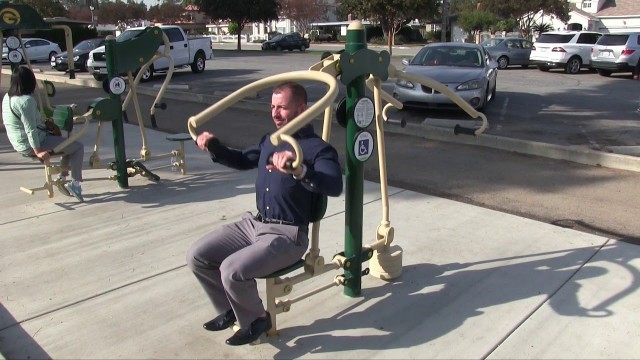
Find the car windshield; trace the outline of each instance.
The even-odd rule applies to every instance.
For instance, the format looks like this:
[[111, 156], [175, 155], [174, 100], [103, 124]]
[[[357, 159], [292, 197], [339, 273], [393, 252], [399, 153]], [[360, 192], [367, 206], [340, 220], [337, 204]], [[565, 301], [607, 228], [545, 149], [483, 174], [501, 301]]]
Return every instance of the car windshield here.
[[535, 42], [542, 43], [568, 43], [574, 36], [574, 34], [541, 34], [539, 38]]
[[142, 29], [140, 30], [127, 30], [122, 33], [116, 37], [116, 42], [121, 42], [129, 40], [134, 38], [141, 34], [143, 31]]
[[482, 46], [487, 47], [493, 47], [497, 46], [505, 40], [503, 39], [494, 38], [492, 39], [488, 39], [481, 43]]
[[75, 50], [88, 51], [92, 50], [99, 46], [100, 42], [100, 40], [93, 39], [91, 40], [85, 40], [76, 45]]
[[596, 44], [598, 45], [621, 46], [626, 45], [629, 35], [619, 34], [605, 34], [598, 40]]
[[281, 40], [284, 36], [280, 34], [281, 35], [277, 35], [275, 36], [270, 40], [274, 41], [278, 41]]
[[432, 47], [425, 47], [414, 57], [410, 63], [410, 65], [430, 66], [443, 66], [466, 67], [479, 67], [483, 66], [481, 53], [478, 49], [465, 47], [455, 47], [451, 46], [443, 47], [434, 46]]

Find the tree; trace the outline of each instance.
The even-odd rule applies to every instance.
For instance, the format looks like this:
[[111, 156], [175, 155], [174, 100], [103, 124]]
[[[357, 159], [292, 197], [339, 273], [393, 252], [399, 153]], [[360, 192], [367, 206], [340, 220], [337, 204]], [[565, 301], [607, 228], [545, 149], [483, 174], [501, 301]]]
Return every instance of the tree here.
[[241, 51], [241, 33], [246, 24], [254, 22], [267, 22], [278, 19], [279, 5], [276, 0], [192, 0], [192, 3], [213, 20], [226, 20], [238, 24], [237, 34], [237, 49]]
[[495, 15], [491, 13], [484, 11], [472, 11], [460, 14], [459, 23], [461, 28], [470, 35], [475, 40], [477, 35], [482, 31], [488, 30], [497, 23], [497, 19]]
[[537, 23], [539, 13], [555, 15], [559, 19], [566, 22], [569, 20], [570, 4], [567, 0], [530, 0], [526, 1], [516, 0], [481, 0], [481, 7], [482, 9], [493, 13], [502, 18], [513, 18], [518, 20], [520, 30], [524, 38], [530, 38], [533, 26]]
[[118, 24], [119, 27], [124, 27], [137, 24], [140, 19], [146, 18], [146, 5], [143, 3], [136, 3], [131, 0], [127, 3], [120, 1], [113, 2], [106, 0], [102, 0], [97, 11], [97, 22], [103, 24]]
[[20, 0], [14, 2], [28, 5], [35, 9], [43, 18], [56, 17], [67, 17], [68, 13], [65, 8], [59, 0]]
[[174, 24], [178, 21], [183, 19], [184, 17], [185, 8], [183, 6], [168, 2], [164, 2], [163, 4], [159, 5], [151, 6], [146, 16], [148, 20], [154, 20], [166, 24]]
[[280, 0], [280, 4], [281, 14], [283, 18], [287, 18], [293, 21], [299, 32], [304, 35], [310, 33], [312, 23], [317, 21], [326, 19], [326, 7], [322, 0]]
[[361, 19], [367, 19], [379, 23], [387, 37], [388, 49], [391, 55], [395, 35], [403, 26], [415, 19], [421, 19], [432, 18], [437, 11], [439, 1], [435, 0], [340, 0], [341, 12], [347, 12], [352, 14]]

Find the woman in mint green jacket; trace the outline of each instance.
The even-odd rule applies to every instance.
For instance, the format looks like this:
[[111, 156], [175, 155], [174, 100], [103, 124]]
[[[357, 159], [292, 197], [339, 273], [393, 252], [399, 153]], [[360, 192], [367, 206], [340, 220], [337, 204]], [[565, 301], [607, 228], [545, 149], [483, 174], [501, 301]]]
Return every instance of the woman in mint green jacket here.
[[[32, 70], [25, 66], [19, 66], [12, 72], [10, 87], [2, 102], [2, 111], [3, 121], [11, 144], [16, 151], [28, 157], [36, 156], [43, 161], [48, 161], [52, 150], [64, 141], [64, 137], [47, 135], [36, 101], [33, 95], [36, 87], [36, 79]], [[82, 177], [82, 165], [84, 153], [84, 146], [80, 142], [74, 141], [62, 150], [63, 155], [61, 161], [63, 167], [70, 168], [72, 181], [66, 182], [67, 171], [62, 173], [58, 182], [58, 186], [61, 192], [69, 196], [75, 196], [79, 201], [83, 201], [81, 185]]]

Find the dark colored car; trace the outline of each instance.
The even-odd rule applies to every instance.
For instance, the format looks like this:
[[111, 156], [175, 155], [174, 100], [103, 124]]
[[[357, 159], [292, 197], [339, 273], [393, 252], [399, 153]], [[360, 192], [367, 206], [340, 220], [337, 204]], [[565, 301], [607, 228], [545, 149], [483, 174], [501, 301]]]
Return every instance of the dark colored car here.
[[297, 31], [292, 33], [282, 34], [277, 35], [271, 39], [267, 41], [262, 44], [262, 50], [276, 50], [278, 51], [287, 50], [291, 51], [295, 49], [302, 51], [305, 51], [309, 46], [309, 40], [304, 38]]
[[[105, 38], [95, 38], [91, 39], [83, 40], [74, 47], [72, 53], [73, 53], [74, 69], [85, 71], [87, 71], [87, 61], [90, 51], [105, 44]], [[68, 71], [68, 57], [67, 52], [63, 52], [51, 58], [51, 67], [59, 71]]]

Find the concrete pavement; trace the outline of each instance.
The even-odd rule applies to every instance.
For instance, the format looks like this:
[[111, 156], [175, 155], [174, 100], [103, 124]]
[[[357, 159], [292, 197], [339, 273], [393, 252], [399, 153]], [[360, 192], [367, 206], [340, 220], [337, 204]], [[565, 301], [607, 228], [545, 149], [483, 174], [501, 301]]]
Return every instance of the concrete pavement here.
[[[89, 181], [84, 184], [85, 204], [59, 194], [49, 200], [43, 192], [30, 196], [18, 191], [18, 186], [39, 186], [43, 168], [38, 163], [26, 161], [12, 151], [5, 136], [0, 138], [0, 169], [6, 191], [2, 195], [2, 227], [0, 352], [4, 358], [477, 358], [635, 358], [639, 353], [637, 320], [640, 247], [444, 199], [395, 188], [390, 189], [391, 224], [396, 230], [395, 244], [404, 249], [402, 277], [391, 283], [365, 276], [362, 298], [345, 297], [339, 287], [330, 289], [292, 306], [292, 311], [279, 315], [280, 335], [256, 346], [230, 347], [223, 344], [231, 332], [213, 333], [202, 330], [201, 324], [215, 315], [202, 290], [184, 264], [185, 251], [203, 233], [238, 218], [243, 212], [254, 208], [253, 183], [255, 172], [237, 172], [212, 164], [205, 154], [188, 145], [188, 175], [183, 176], [165, 169], [157, 170], [162, 179], [158, 184], [139, 177], [130, 178], [130, 189], [120, 189], [114, 181]], [[344, 219], [344, 197], [331, 199], [321, 231], [321, 254], [328, 259], [343, 249]], [[378, 184], [365, 182], [364, 243], [372, 241], [379, 220], [381, 203]], [[159, 132], [147, 130], [151, 153], [164, 153], [175, 147]], [[331, 272], [297, 286], [292, 296], [326, 284], [339, 272]], [[141, 147], [137, 126], [124, 125], [128, 150]], [[107, 161], [113, 154], [109, 131], [103, 135], [101, 157]], [[88, 153], [95, 138], [95, 123], [82, 139]], [[104, 178], [111, 173], [107, 170], [88, 170], [85, 177]], [[162, 159], [148, 165], [165, 165]]]
[[[389, 189], [391, 224], [395, 229], [395, 244], [403, 248], [403, 275], [392, 283], [365, 276], [362, 298], [345, 297], [340, 288], [332, 288], [292, 306], [291, 311], [278, 316], [280, 335], [256, 346], [230, 347], [223, 344], [231, 332], [213, 333], [204, 331], [200, 325], [215, 315], [193, 276], [185, 267], [185, 251], [199, 236], [254, 209], [253, 183], [255, 172], [237, 172], [212, 164], [206, 155], [187, 143], [188, 174], [183, 176], [162, 168], [158, 184], [139, 177], [129, 178], [130, 189], [120, 189], [115, 182], [106, 180], [88, 181], [84, 184], [85, 204], [58, 194], [51, 200], [42, 192], [29, 197], [17, 189], [21, 186], [40, 186], [43, 167], [14, 153], [5, 136], [0, 136], [0, 170], [5, 191], [0, 196], [3, 204], [0, 267], [0, 354], [5, 358], [556, 358], [637, 358], [640, 353], [638, 322], [640, 267], [640, 247], [462, 203], [397, 188]], [[330, 200], [321, 231], [321, 254], [327, 259], [343, 249], [344, 195]], [[365, 243], [372, 241], [380, 218], [380, 186], [365, 181], [364, 224]], [[152, 154], [166, 153], [175, 147], [161, 132], [146, 130]], [[292, 296], [326, 284], [340, 272], [334, 271], [296, 286]], [[127, 153], [134, 157], [141, 145], [137, 126], [125, 125]], [[101, 136], [101, 157], [105, 163], [114, 156], [109, 125]], [[95, 141], [96, 124], [92, 124], [82, 139], [87, 154]], [[110, 170], [88, 170], [85, 177], [103, 179], [112, 174]], [[149, 166], [166, 164], [160, 159]]]

